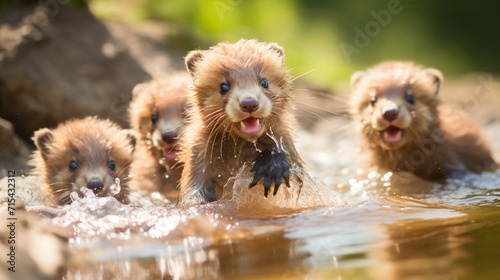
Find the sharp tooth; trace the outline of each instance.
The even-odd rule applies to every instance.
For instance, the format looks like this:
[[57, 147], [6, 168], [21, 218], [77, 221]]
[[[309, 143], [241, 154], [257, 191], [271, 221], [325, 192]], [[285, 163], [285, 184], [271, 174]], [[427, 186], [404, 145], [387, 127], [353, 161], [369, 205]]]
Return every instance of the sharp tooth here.
[[257, 126], [260, 126], [260, 120], [258, 118], [256, 121]]
[[241, 123], [242, 129], [246, 129], [246, 126], [243, 121]]
[[402, 130], [399, 130], [396, 135], [397, 139], [401, 139], [402, 136], [401, 133], [402, 135], [401, 131]]

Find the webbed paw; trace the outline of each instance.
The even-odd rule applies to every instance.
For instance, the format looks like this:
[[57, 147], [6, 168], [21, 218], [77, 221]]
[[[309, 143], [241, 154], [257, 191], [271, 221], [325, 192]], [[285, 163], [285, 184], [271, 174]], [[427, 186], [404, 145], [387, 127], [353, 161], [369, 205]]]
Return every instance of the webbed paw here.
[[258, 183], [258, 182], [262, 180], [264, 187], [264, 196], [267, 198], [270, 187], [274, 182], [274, 189], [273, 196], [276, 195], [279, 188], [283, 180], [288, 187], [290, 187], [289, 181], [291, 165], [287, 153], [278, 146], [275, 146], [262, 152], [257, 158], [251, 171], [255, 172], [253, 180], [249, 186], [250, 189]]

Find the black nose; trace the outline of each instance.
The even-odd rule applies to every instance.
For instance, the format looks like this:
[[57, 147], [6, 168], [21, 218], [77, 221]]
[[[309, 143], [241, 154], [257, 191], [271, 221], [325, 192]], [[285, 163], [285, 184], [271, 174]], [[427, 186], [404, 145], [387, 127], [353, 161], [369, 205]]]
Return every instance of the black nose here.
[[102, 191], [102, 190], [104, 186], [102, 180], [97, 179], [93, 179], [87, 182], [87, 188], [91, 189], [95, 194], [97, 194]]
[[162, 134], [162, 139], [165, 143], [170, 144], [174, 144], [177, 139], [178, 134], [174, 131], [167, 131]]
[[396, 119], [397, 119], [398, 115], [398, 111], [395, 109], [389, 109], [391, 110], [386, 110], [383, 115], [383, 118], [388, 121], [392, 121]]
[[240, 107], [241, 111], [250, 113], [256, 111], [259, 107], [257, 100], [253, 99], [245, 99], [240, 103]]

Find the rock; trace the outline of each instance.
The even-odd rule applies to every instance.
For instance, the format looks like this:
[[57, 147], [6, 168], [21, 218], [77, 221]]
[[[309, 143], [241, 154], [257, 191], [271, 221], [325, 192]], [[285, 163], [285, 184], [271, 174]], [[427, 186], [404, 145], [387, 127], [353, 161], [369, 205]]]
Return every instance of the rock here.
[[[131, 41], [130, 37], [135, 35], [120, 33], [119, 39], [113, 37], [108, 27], [93, 16], [88, 10], [76, 9], [60, 5], [55, 1], [42, 2], [37, 6], [13, 6], [0, 11], [0, 117], [12, 122], [18, 135], [25, 140], [29, 140], [34, 131], [42, 127], [53, 127], [66, 119], [94, 115], [107, 117], [126, 127], [127, 120], [127, 109], [133, 86], [150, 78], [150, 74], [143, 68], [148, 61], [145, 57], [139, 63], [137, 56], [147, 57], [147, 53], [135, 51], [135, 58], [126, 44]], [[161, 54], [168, 56], [161, 47], [136, 36], [134, 48], [143, 49], [152, 48], [157, 56]], [[164, 72], [168, 72], [169, 62], [163, 62], [157, 66]]]
[[127, 111], [132, 89], [136, 84], [167, 73], [184, 68], [183, 56], [166, 50], [165, 40], [168, 29], [165, 25], [149, 23], [131, 26], [118, 22], [101, 23], [87, 9], [77, 9], [60, 5], [55, 1], [39, 1], [40, 5], [16, 5], [0, 10], [0, 119], [0, 161], [0, 178], [4, 175], [6, 169], [19, 168], [26, 168], [29, 150], [19, 137], [30, 143], [33, 132], [43, 127], [54, 127], [59, 123], [71, 118], [76, 118], [93, 115], [109, 118], [127, 128]]
[[61, 228], [47, 226], [45, 222], [37, 216], [27, 211], [18, 199], [15, 209], [16, 220], [7, 220], [9, 211], [6, 202], [0, 203], [0, 216], [4, 221], [8, 221], [5, 226], [0, 227], [0, 251], [11, 255], [3, 258], [7, 261], [0, 262], [0, 279], [58, 279], [63, 271], [63, 267], [69, 259], [68, 239], [70, 232]]
[[[148, 22], [132, 25], [117, 21], [106, 21], [105, 24], [114, 39], [121, 44], [147, 73], [153, 77], [162, 77], [174, 71], [184, 70], [185, 66], [183, 57], [187, 51], [186, 50], [180, 54], [172, 51], [173, 47], [173, 42], [167, 38], [172, 31], [168, 25], [156, 22], [152, 23]], [[143, 77], [145, 82], [150, 77]]]
[[6, 175], [6, 170], [16, 170], [16, 173], [21, 174], [27, 169], [26, 162], [29, 158], [30, 150], [23, 140], [22, 140], [14, 133], [13, 125], [9, 122], [5, 120], [0, 118], [0, 178]]

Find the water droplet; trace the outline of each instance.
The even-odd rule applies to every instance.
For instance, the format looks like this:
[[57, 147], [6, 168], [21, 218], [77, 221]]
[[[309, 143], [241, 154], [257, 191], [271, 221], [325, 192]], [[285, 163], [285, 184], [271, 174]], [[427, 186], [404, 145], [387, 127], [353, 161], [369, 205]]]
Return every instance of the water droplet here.
[[169, 175], [167, 174], [166, 173], [164, 177], [167, 179], [169, 178]]
[[279, 143], [278, 142], [274, 136], [274, 134], [271, 128], [270, 129], [270, 133], [271, 133], [270, 135], [267, 131], [266, 134], [268, 136], [275, 142], [276, 146], [280, 147], [279, 146]]
[[374, 171], [372, 172], [371, 172], [366, 176], [370, 179], [373, 179], [377, 177], [378, 173]]
[[74, 192], [71, 192], [70, 197], [72, 201], [74, 201], [78, 199], [79, 197], [78, 193], [76, 191], [72, 191]]
[[86, 187], [81, 187], [80, 190], [84, 197], [95, 197], [95, 193], [93, 191]]
[[255, 148], [258, 152], [262, 152], [262, 150], [261, 150], [257, 147], [256, 142], [251, 142], [253, 143]]
[[157, 199], [161, 199], [161, 194], [158, 192], [153, 192], [151, 195], [152, 198]]
[[115, 178], [115, 184], [111, 185], [109, 189], [109, 193], [112, 197], [113, 196], [117, 194], [120, 193], [121, 189], [120, 183], [120, 179], [119, 178]]

